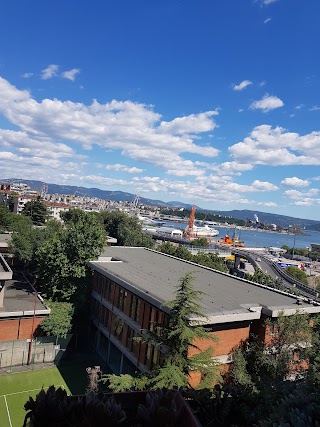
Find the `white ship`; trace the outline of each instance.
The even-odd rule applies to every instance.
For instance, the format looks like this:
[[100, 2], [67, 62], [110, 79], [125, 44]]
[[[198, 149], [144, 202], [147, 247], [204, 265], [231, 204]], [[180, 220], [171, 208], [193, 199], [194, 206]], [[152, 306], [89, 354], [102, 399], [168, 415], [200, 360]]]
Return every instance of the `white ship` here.
[[213, 237], [219, 235], [219, 231], [207, 225], [201, 226], [197, 226], [193, 224], [192, 228], [188, 225], [185, 230], [189, 235], [195, 238], [202, 237]]

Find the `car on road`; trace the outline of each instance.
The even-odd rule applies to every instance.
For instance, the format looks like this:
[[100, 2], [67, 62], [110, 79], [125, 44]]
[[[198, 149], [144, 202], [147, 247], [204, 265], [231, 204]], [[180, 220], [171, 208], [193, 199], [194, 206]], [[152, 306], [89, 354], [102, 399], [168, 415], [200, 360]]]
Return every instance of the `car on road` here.
[[261, 258], [259, 257], [257, 257], [256, 260], [257, 262], [261, 262]]

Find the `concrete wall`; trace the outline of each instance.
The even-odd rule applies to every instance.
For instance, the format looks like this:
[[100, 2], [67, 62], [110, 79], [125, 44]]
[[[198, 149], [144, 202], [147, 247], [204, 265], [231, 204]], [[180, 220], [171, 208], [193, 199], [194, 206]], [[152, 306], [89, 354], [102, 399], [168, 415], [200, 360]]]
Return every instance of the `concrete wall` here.
[[30, 363], [48, 363], [54, 361], [60, 349], [60, 345], [55, 345], [55, 343], [39, 343], [33, 342], [31, 346], [27, 340], [13, 340], [11, 341], [4, 341], [0, 342], [0, 368], [7, 368], [11, 366], [17, 366], [26, 365], [28, 361], [28, 355], [31, 348], [31, 352]]

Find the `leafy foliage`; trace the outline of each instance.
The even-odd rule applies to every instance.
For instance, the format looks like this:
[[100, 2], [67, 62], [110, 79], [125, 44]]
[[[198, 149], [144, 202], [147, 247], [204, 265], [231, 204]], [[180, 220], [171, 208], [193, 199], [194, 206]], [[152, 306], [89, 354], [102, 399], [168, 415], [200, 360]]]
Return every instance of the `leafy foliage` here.
[[99, 214], [99, 219], [104, 226], [105, 230], [108, 235], [117, 239], [118, 245], [123, 246], [138, 246], [151, 248], [155, 245], [152, 237], [142, 232], [141, 224], [138, 218], [134, 216], [130, 216], [123, 212], [111, 212], [105, 211]]
[[203, 247], [207, 248], [209, 246], [209, 242], [208, 242], [207, 238], [203, 237], [199, 237], [199, 238], [192, 240], [190, 243], [191, 246]]
[[[276, 289], [283, 291], [288, 291], [288, 290], [284, 285], [282, 279], [278, 277], [277, 278], [273, 278], [272, 276], [268, 274], [263, 272], [260, 268], [257, 268], [252, 276], [250, 273], [246, 273], [246, 274], [245, 278], [248, 280]], [[299, 291], [293, 288], [291, 288], [290, 292], [298, 294], [300, 292]]]
[[138, 406], [138, 418], [140, 419], [143, 426], [166, 427], [181, 427], [186, 425], [185, 410], [185, 405], [182, 403], [180, 395], [176, 392], [172, 390], [163, 390], [159, 389], [152, 393], [148, 392], [146, 396], [146, 405], [140, 404]]
[[68, 222], [64, 228], [56, 226], [51, 232], [48, 237], [37, 249], [35, 254], [39, 279], [39, 283], [41, 290], [47, 298], [56, 301], [69, 301], [81, 295], [85, 294], [88, 284], [87, 277], [88, 271], [87, 262], [96, 258], [101, 252], [105, 239], [105, 233], [100, 224], [96, 222], [95, 216], [83, 213], [81, 216], [75, 216]]
[[56, 302], [49, 302], [48, 304], [51, 310], [51, 314], [43, 320], [41, 324], [41, 329], [48, 335], [56, 336], [61, 337], [65, 337], [71, 331], [72, 323], [73, 308], [72, 304], [68, 303]]
[[219, 271], [226, 272], [229, 270], [223, 258], [219, 257], [216, 253], [204, 253], [200, 252], [196, 255], [192, 255], [190, 251], [186, 247], [182, 246], [176, 246], [169, 242], [165, 242], [157, 247], [157, 251], [168, 254], [187, 261], [191, 261], [200, 265], [202, 265]]
[[22, 216], [23, 215], [30, 217], [33, 224], [36, 225], [44, 225], [48, 217], [48, 211], [45, 205], [41, 199], [37, 198], [27, 202], [24, 207], [22, 212]]
[[31, 397], [24, 407], [26, 411], [30, 411], [26, 415], [23, 427], [27, 427], [28, 419], [33, 427], [55, 427], [59, 426], [64, 427], [70, 426], [77, 427], [96, 427], [115, 426], [123, 423], [126, 418], [126, 414], [122, 409], [121, 405], [116, 402], [113, 396], [105, 396], [92, 393], [82, 397], [75, 398], [67, 395], [65, 390], [52, 386], [46, 391], [42, 390], [37, 396], [35, 400]]
[[290, 266], [285, 269], [285, 270], [290, 276], [298, 280], [307, 285], [308, 285], [308, 278], [306, 273], [299, 268], [294, 266]]

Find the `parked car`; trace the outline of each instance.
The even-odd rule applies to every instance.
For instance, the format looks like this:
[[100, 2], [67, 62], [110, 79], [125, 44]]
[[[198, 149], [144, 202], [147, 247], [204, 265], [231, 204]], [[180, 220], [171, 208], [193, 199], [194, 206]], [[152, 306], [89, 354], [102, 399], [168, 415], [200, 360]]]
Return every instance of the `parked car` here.
[[256, 260], [257, 262], [261, 262], [261, 258], [259, 257], [257, 257]]

